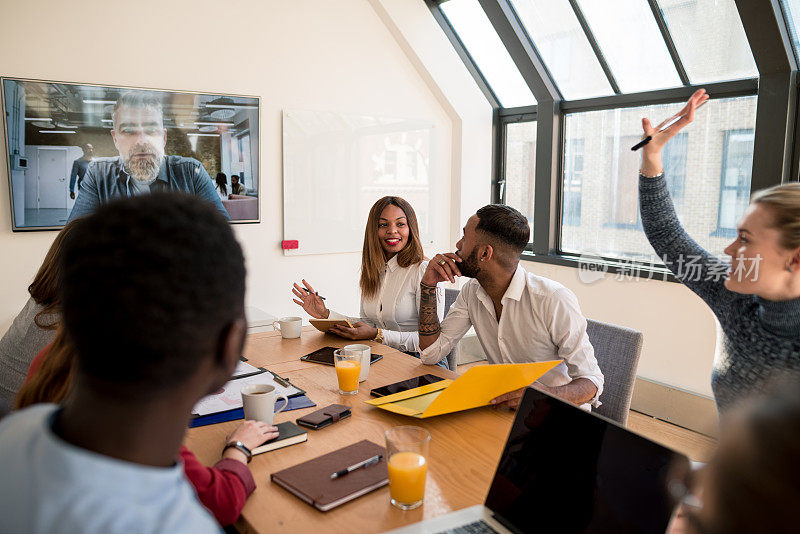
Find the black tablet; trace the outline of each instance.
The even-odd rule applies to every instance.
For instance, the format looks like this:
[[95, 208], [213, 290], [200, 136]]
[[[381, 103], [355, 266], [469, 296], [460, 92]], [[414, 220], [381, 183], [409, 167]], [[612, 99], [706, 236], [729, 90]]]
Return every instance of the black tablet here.
[[437, 382], [443, 380], [443, 378], [430, 374], [427, 374], [371, 390], [370, 394], [375, 397], [381, 397]]
[[[304, 355], [299, 360], [326, 365], [334, 366], [334, 351], [340, 347], [335, 347], [325, 346], [311, 353]], [[384, 356], [372, 353], [371, 356], [371, 364], [383, 358]]]

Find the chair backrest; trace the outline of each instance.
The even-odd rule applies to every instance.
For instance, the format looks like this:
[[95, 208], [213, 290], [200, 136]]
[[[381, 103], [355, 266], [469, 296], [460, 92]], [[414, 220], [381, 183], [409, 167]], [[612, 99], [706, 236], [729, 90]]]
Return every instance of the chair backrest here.
[[587, 333], [590, 341], [594, 348], [595, 355], [599, 366], [604, 375], [604, 387], [600, 399], [602, 405], [592, 411], [609, 418], [623, 425], [627, 423], [634, 383], [643, 341], [643, 334], [635, 330], [608, 323], [587, 319]]
[[[453, 289], [449, 289], [445, 288], [445, 301], [444, 316], [446, 317], [450, 308], [458, 296], [461, 290]], [[447, 356], [448, 366], [450, 370], [455, 372], [457, 370], [458, 360], [458, 347], [456, 346]]]

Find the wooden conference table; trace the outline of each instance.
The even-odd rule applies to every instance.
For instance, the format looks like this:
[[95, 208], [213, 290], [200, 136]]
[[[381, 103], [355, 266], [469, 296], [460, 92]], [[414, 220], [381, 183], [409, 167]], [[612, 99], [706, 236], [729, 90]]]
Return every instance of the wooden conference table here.
[[[299, 361], [301, 356], [324, 346], [343, 346], [350, 343], [341, 338], [325, 335], [307, 325], [299, 339], [282, 339], [278, 331], [249, 335], [244, 353], [251, 364], [266, 367], [304, 390], [317, 407], [283, 412], [276, 416], [276, 422], [291, 421], [321, 407], [335, 403], [351, 406], [353, 416], [320, 430], [308, 430], [308, 442], [255, 456], [250, 465], [258, 488], [249, 498], [236, 527], [243, 532], [380, 532], [477, 504], [483, 503], [513, 420], [513, 412], [482, 408], [425, 419], [416, 419], [390, 413], [366, 404], [370, 389], [427, 373], [455, 379], [456, 374], [436, 366], [425, 366], [417, 359], [389, 347], [368, 342], [384, 358], [371, 366], [368, 379], [359, 385], [359, 394], [352, 396], [340, 396], [333, 367]], [[409, 424], [425, 427], [432, 435], [424, 505], [415, 510], [403, 512], [390, 505], [388, 485], [327, 512], [320, 512], [285, 490], [271, 483], [270, 474], [366, 438], [385, 447], [384, 432], [390, 427]], [[188, 430], [185, 443], [204, 464], [211, 465], [218, 461], [226, 437], [241, 421], [233, 421]]]

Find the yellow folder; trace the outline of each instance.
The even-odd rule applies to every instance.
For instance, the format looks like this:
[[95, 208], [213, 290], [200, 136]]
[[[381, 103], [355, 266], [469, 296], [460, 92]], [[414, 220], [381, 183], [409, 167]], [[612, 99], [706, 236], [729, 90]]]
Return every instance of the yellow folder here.
[[396, 413], [418, 418], [424, 418], [488, 405], [491, 400], [499, 396], [532, 384], [547, 372], [559, 364], [561, 360], [519, 364], [502, 364], [477, 366], [470, 369], [456, 380], [448, 379], [398, 393], [367, 401], [368, 404]]

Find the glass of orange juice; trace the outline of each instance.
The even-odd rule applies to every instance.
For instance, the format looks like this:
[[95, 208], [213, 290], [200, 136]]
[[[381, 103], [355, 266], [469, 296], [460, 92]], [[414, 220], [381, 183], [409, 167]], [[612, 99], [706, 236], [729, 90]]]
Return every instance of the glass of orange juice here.
[[423, 503], [428, 462], [429, 445], [431, 437], [428, 431], [422, 428], [413, 426], [398, 426], [385, 431], [388, 457], [388, 469], [391, 503], [396, 507], [402, 510], [410, 510], [418, 507]]
[[340, 394], [345, 395], [353, 395], [358, 393], [358, 385], [361, 368], [361, 353], [358, 351], [352, 351], [344, 349], [338, 349], [334, 351], [334, 360]]

